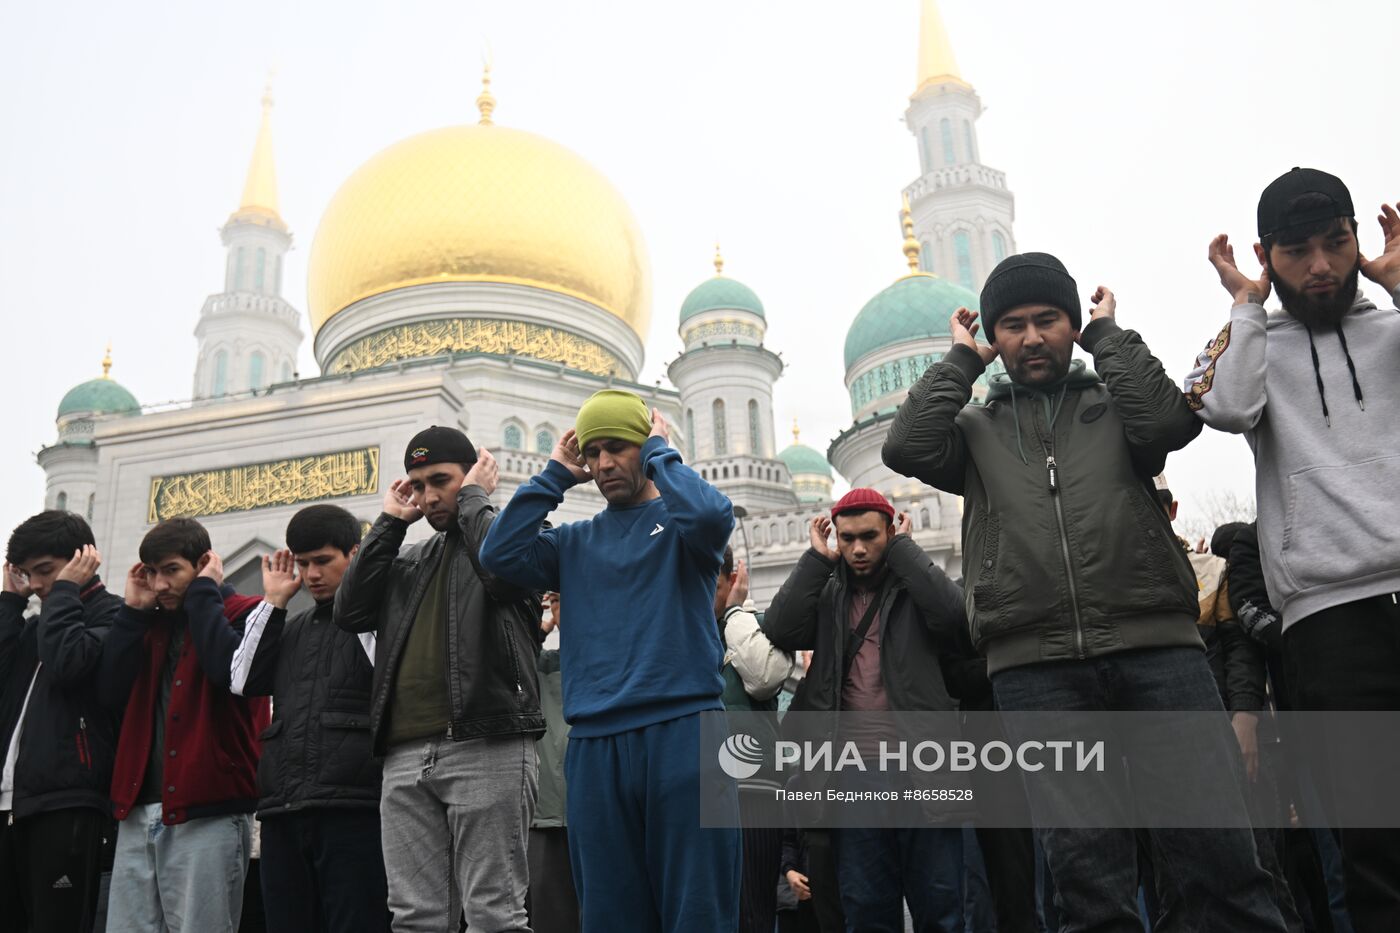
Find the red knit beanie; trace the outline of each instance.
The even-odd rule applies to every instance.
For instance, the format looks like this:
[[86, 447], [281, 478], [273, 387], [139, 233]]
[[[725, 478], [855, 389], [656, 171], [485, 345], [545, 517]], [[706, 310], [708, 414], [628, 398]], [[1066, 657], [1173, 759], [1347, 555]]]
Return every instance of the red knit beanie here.
[[833, 506], [831, 514], [833, 519], [842, 513], [874, 511], [881, 512], [893, 520], [895, 513], [894, 508], [884, 495], [871, 488], [854, 488], [845, 495]]

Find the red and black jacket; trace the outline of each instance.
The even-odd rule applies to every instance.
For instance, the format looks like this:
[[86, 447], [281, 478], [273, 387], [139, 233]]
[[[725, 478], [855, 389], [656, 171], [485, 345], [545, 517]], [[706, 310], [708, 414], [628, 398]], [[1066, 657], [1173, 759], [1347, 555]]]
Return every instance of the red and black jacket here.
[[124, 819], [138, 800], [153, 742], [153, 718], [172, 632], [181, 622], [188, 628], [172, 678], [164, 730], [163, 823], [174, 824], [216, 814], [254, 812], [258, 798], [256, 774], [260, 751], [259, 734], [271, 721], [268, 699], [236, 697], [229, 690], [232, 656], [239, 646], [245, 618], [260, 600], [256, 597], [240, 596], [202, 576], [189, 585], [180, 610], [137, 610], [124, 604], [117, 613], [103, 653], [98, 680], [99, 695], [111, 706], [127, 705], [117, 746], [110, 794], [116, 819]]
[[[20, 736], [11, 812], [17, 817], [81, 806], [106, 812], [119, 715], [101, 703], [94, 685], [105, 638], [122, 599], [108, 592], [99, 578], [94, 577], [83, 585], [64, 581], [55, 582], [39, 613], [25, 618], [26, 599], [12, 593], [0, 593], [0, 762], [5, 759], [23, 708], [25, 721]], [[32, 680], [27, 709], [23, 705]]]

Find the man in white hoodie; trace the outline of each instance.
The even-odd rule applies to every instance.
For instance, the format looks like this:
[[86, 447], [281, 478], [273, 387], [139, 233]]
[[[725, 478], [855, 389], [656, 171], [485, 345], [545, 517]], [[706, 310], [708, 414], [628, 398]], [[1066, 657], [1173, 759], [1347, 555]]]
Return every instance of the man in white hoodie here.
[[[1255, 456], [1259, 543], [1270, 601], [1282, 613], [1287, 674], [1295, 710], [1400, 710], [1400, 407], [1400, 312], [1378, 307], [1357, 291], [1361, 274], [1400, 301], [1400, 206], [1382, 205], [1379, 220], [1385, 242], [1382, 253], [1370, 261], [1360, 252], [1351, 194], [1339, 178], [1317, 170], [1295, 168], [1268, 185], [1259, 201], [1257, 258], [1265, 270], [1256, 280], [1240, 272], [1225, 234], [1211, 241], [1209, 258], [1234, 301], [1229, 323], [1203, 351], [1184, 385], [1190, 404], [1209, 426], [1245, 436]], [[1341, 834], [1350, 914], [1358, 933], [1400, 929], [1400, 831], [1344, 828]], [[1393, 795], [1393, 776], [1336, 774], [1340, 763], [1355, 759], [1356, 743], [1343, 747], [1349, 728], [1326, 734], [1313, 759], [1330, 763], [1333, 775], [1321, 774], [1324, 792], [1345, 780], [1345, 793], [1378, 802]], [[1283, 309], [1267, 313], [1262, 305], [1273, 287]]]

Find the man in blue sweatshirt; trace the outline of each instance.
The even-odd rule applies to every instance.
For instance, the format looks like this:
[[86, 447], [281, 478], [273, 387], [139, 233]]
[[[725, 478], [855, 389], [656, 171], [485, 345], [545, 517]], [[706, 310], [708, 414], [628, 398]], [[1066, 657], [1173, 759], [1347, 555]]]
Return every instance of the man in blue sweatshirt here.
[[[560, 638], [565, 717], [572, 727], [565, 762], [570, 855], [579, 895], [583, 932], [702, 933], [736, 929], [740, 881], [740, 834], [737, 828], [700, 828], [699, 738], [701, 712], [721, 709], [723, 649], [712, 611], [716, 582], [734, 521], [729, 499], [700, 478], [668, 443], [667, 422], [633, 393], [609, 389], [593, 394], [554, 450], [545, 470], [520, 487], [490, 529], [479, 554], [483, 568], [503, 579], [534, 590], [557, 591], [570, 608], [567, 633]], [[544, 518], [562, 502], [569, 487], [594, 481], [609, 505], [592, 519], [544, 529]], [[731, 785], [725, 803], [737, 815], [737, 798]]]

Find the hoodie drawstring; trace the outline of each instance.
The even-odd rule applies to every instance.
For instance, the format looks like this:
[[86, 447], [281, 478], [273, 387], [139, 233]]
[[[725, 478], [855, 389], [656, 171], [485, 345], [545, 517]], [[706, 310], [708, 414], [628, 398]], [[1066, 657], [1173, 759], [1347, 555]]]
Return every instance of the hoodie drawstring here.
[[[1365, 411], [1364, 397], [1356, 371], [1355, 365], [1349, 353], [1349, 349], [1341, 321], [1334, 326], [1341, 344], [1351, 380], [1354, 396], [1361, 410]], [[1309, 339], [1311, 358], [1325, 422], [1330, 429], [1330, 414], [1326, 399], [1324, 382], [1320, 370], [1320, 364], [1311, 327], [1305, 324]]]
[[1336, 331], [1343, 349], [1346, 362], [1350, 375], [1355, 398], [1361, 410], [1365, 411], [1364, 398], [1357, 375], [1355, 366], [1350, 354], [1343, 328], [1342, 321], [1337, 322]]
[[1310, 351], [1317, 389], [1319, 393], [1325, 423], [1330, 429], [1330, 415], [1325, 395], [1325, 388], [1323, 379], [1321, 375], [1319, 359], [1310, 325], [1304, 324], [1309, 338]]

